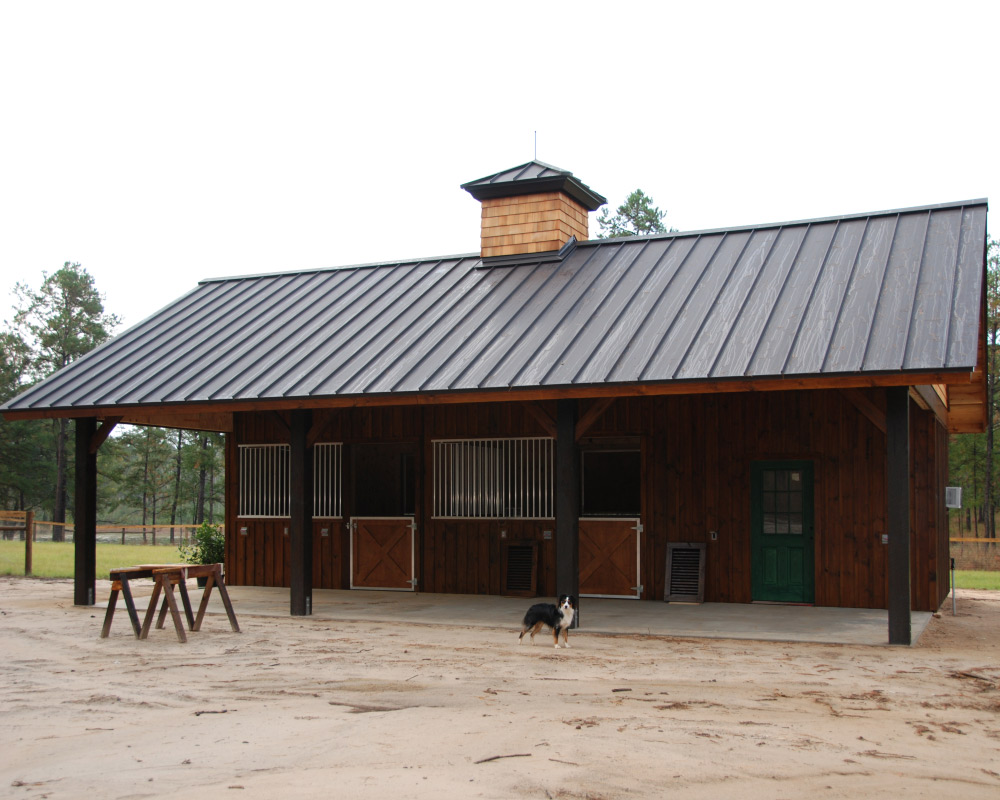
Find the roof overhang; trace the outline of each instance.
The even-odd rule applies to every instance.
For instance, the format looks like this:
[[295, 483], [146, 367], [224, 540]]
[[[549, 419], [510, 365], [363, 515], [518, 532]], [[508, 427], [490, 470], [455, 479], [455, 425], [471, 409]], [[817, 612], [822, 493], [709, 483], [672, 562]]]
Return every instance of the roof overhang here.
[[[970, 371], [803, 376], [705, 381], [673, 381], [657, 383], [596, 385], [410, 393], [397, 393], [218, 401], [198, 401], [152, 405], [120, 405], [85, 407], [5, 410], [2, 415], [9, 420], [95, 417], [99, 419], [115, 418], [120, 423], [227, 432], [233, 429], [232, 414], [242, 412], [369, 407], [408, 406], [505, 402], [532, 402], [563, 399], [592, 399], [755, 392], [861, 389], [895, 386], [913, 386], [911, 394], [921, 407], [934, 411], [951, 433], [979, 431], [979, 419], [985, 414], [985, 387], [980, 370]], [[955, 397], [962, 397], [960, 414], [952, 415]], [[982, 403], [975, 400], [981, 393]]]

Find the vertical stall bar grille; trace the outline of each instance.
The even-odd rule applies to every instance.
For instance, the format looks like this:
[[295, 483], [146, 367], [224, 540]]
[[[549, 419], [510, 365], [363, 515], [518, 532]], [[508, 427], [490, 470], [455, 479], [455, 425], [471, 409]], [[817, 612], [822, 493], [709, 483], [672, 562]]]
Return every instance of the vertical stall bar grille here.
[[441, 440], [433, 441], [433, 478], [434, 516], [440, 518], [474, 518], [551, 519], [554, 514], [554, 438], [508, 438]]
[[290, 499], [289, 473], [290, 469], [290, 447], [286, 444], [269, 444], [265, 445], [239, 445], [239, 517], [289, 517]]

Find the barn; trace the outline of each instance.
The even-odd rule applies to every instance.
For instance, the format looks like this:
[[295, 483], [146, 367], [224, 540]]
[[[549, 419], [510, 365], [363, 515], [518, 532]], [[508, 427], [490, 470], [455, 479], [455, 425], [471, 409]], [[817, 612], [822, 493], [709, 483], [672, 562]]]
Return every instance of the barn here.
[[560, 593], [638, 601], [776, 602], [889, 610], [889, 642], [910, 642], [910, 610], [936, 610], [948, 592], [945, 494], [949, 434], [985, 428], [985, 199], [785, 223], [588, 241], [588, 214], [606, 201], [571, 173], [535, 160], [462, 185], [482, 206], [481, 252], [419, 260], [207, 280], [156, 314], [2, 406], [9, 419], [68, 417], [76, 419], [76, 603], [94, 603], [96, 460], [100, 445], [118, 422], [226, 432], [226, 574], [230, 585], [289, 586], [291, 614], [308, 615], [314, 588], [550, 596]]

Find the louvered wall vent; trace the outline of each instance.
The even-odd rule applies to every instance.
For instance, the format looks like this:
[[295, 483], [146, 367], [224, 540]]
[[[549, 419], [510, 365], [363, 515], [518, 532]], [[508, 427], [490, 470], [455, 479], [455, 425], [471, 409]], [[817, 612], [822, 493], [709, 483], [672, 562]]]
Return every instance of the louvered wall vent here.
[[511, 542], [504, 545], [503, 552], [503, 580], [502, 595], [535, 597], [537, 593], [537, 550], [535, 542]]
[[667, 577], [664, 600], [670, 602], [703, 602], [706, 545], [702, 543], [668, 543], [666, 569]]

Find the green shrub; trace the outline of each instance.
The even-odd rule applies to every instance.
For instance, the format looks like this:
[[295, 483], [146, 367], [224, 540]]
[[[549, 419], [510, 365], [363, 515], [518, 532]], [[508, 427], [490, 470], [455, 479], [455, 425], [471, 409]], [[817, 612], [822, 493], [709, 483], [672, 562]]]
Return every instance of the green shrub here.
[[181, 556], [185, 562], [192, 564], [209, 564], [224, 562], [225, 539], [222, 527], [205, 522], [192, 533], [191, 544], [179, 547]]

